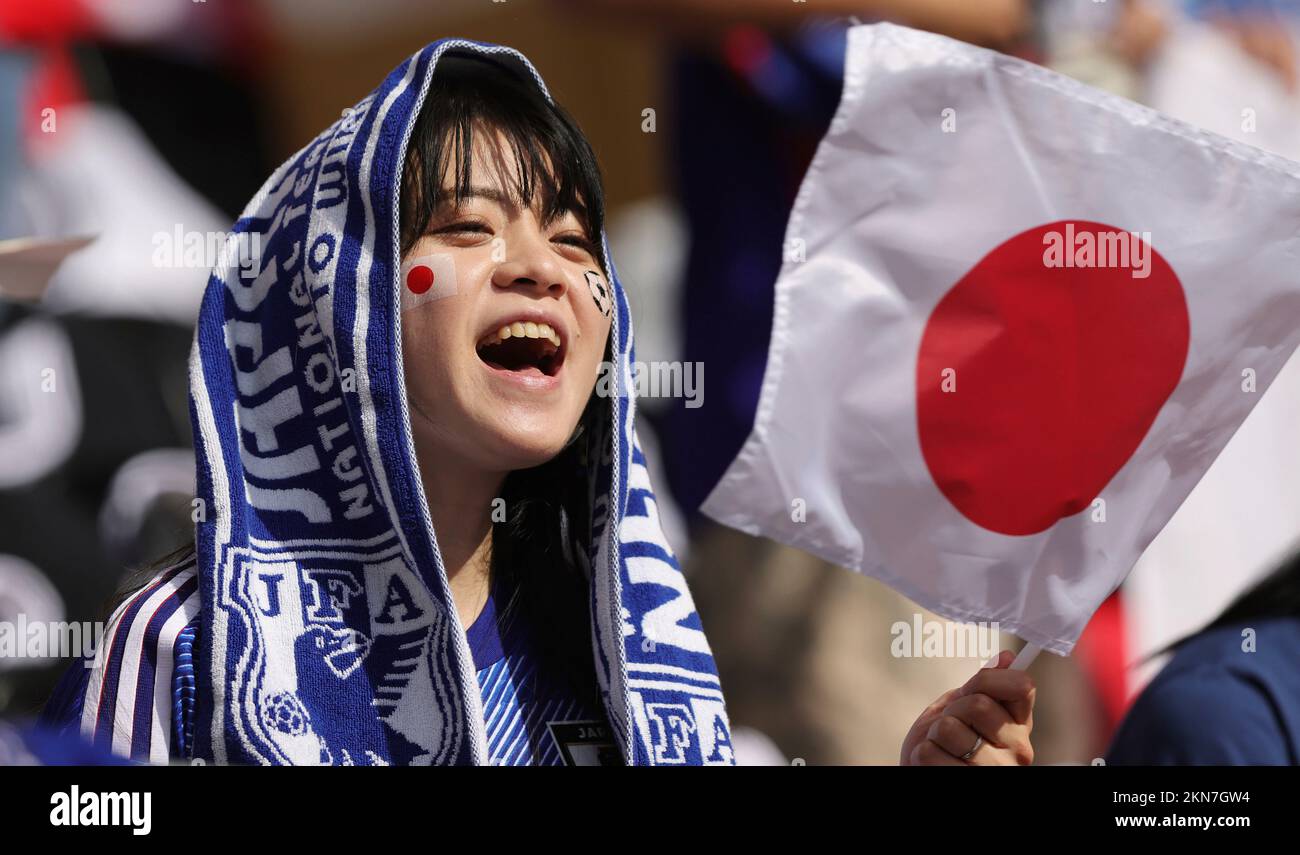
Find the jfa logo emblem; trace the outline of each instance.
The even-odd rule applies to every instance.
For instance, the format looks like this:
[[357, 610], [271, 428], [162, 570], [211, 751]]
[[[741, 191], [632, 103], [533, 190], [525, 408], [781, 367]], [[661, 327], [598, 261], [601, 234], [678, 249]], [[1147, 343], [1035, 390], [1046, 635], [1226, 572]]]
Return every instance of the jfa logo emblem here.
[[[322, 550], [303, 563], [289, 553], [280, 561], [251, 561], [238, 577], [244, 586], [232, 586], [242, 607], [233, 612], [243, 619], [250, 639], [248, 654], [236, 654], [237, 670], [229, 698], [244, 698], [245, 686], [258, 698], [256, 715], [232, 701], [228, 711], [256, 760], [297, 764], [333, 763], [336, 756], [347, 764], [353, 741], [375, 762], [417, 763], [435, 757], [444, 747], [441, 721], [429, 711], [439, 708], [438, 699], [454, 698], [458, 690], [444, 674], [434, 673], [430, 651], [448, 644], [447, 621], [436, 614], [430, 594], [399, 557], [367, 562]], [[332, 705], [373, 693], [373, 700], [341, 719]], [[401, 745], [391, 756], [368, 751], [369, 745]]]

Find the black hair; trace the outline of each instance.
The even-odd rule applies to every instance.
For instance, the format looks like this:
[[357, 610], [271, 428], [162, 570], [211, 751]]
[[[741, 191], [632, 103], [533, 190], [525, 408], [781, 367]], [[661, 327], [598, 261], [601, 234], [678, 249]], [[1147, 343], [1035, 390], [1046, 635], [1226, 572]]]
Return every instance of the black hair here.
[[[400, 249], [404, 255], [418, 241], [444, 200], [459, 205], [471, 190], [475, 132], [499, 132], [508, 148], [496, 166], [504, 190], [523, 208], [539, 203], [543, 221], [548, 223], [570, 211], [576, 215], [593, 244], [590, 251], [604, 270], [604, 258], [600, 242], [604, 227], [604, 198], [599, 165], [588, 141], [569, 114], [548, 99], [525, 71], [513, 71], [495, 60], [479, 55], [450, 51], [439, 60], [404, 157]], [[452, 199], [443, 199], [444, 187], [452, 190]]]
[[1262, 580], [1241, 594], [1219, 615], [1205, 627], [1172, 643], [1150, 655], [1145, 661], [1173, 652], [1194, 638], [1218, 628], [1243, 624], [1252, 621], [1281, 617], [1300, 618], [1300, 552], [1297, 552]]
[[106, 625], [114, 611], [132, 596], [145, 588], [161, 571], [183, 564], [196, 554], [196, 543], [192, 534], [185, 543], [171, 551], [148, 562], [127, 567], [115, 591], [105, 603], [101, 613], [101, 619]]

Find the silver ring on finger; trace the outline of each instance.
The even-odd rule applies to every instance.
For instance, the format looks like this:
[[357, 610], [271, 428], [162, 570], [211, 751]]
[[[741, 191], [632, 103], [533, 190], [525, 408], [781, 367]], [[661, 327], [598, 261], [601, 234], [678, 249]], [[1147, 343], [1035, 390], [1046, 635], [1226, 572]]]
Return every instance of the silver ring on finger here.
[[977, 739], [973, 747], [959, 758], [963, 761], [969, 761], [984, 743], [983, 737], [977, 735]]

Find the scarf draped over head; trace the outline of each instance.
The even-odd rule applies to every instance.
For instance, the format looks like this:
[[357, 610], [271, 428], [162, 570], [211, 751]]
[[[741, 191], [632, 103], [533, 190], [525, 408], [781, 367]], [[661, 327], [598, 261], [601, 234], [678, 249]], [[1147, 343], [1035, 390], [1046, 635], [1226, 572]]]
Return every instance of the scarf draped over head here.
[[[436, 544], [410, 432], [401, 359], [398, 292], [400, 183], [405, 151], [439, 57], [451, 49], [491, 57], [547, 90], [531, 64], [513, 49], [447, 39], [418, 51], [270, 177], [238, 220], [204, 296], [189, 370], [198, 480], [196, 541], [202, 603], [193, 755], [208, 762], [270, 764], [479, 764], [488, 759], [479, 687]], [[603, 244], [614, 300], [610, 346], [614, 369], [594, 427], [581, 435], [591, 464], [572, 475], [586, 479], [591, 517], [573, 526], [588, 533], [577, 560], [590, 582], [592, 653], [603, 706], [625, 762], [649, 765], [734, 763], [730, 733], [716, 668], [682, 573], [662, 532], [634, 422], [632, 327], [627, 300]]]

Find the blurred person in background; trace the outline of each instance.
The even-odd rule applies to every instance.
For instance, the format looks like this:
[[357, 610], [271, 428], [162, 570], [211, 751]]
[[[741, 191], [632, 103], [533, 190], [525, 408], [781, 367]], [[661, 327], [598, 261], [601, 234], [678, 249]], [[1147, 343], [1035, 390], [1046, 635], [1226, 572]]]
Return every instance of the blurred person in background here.
[[1174, 652], [1173, 658], [1145, 688], [1131, 706], [1105, 757], [1113, 765], [1300, 765], [1300, 556], [1295, 556], [1239, 598], [1204, 629], [1171, 645], [1165, 652]]
[[1103, 4], [1050, 1], [1039, 4], [1035, 23], [1037, 59], [1057, 71], [1089, 84], [1140, 101], [1144, 90], [1144, 75], [1148, 65], [1168, 36], [1170, 12], [1159, 0], [1120, 0]]
[[1295, 93], [1297, 86], [1297, 68], [1296, 27], [1300, 14], [1300, 4], [1293, 0], [1185, 0], [1183, 7], [1189, 16], [1206, 21], [1225, 32], [1236, 41], [1242, 50], [1271, 71], [1289, 92]]
[[[189, 538], [194, 487], [185, 369], [195, 311], [210, 264], [159, 255], [159, 240], [224, 228], [268, 168], [254, 89], [261, 77], [259, 27], [246, 0], [203, 5], [167, 0], [8, 0], [0, 5], [0, 520], [0, 622], [45, 626], [102, 619], [104, 606], [125, 575], [123, 567], [145, 561]], [[58, 678], [59, 652], [0, 657], [0, 716], [34, 715]]]

